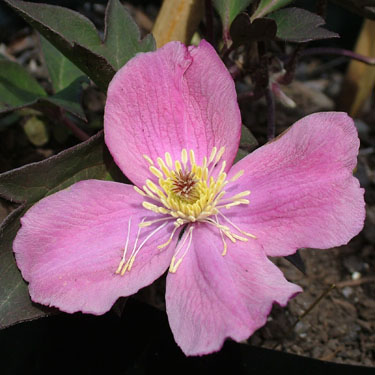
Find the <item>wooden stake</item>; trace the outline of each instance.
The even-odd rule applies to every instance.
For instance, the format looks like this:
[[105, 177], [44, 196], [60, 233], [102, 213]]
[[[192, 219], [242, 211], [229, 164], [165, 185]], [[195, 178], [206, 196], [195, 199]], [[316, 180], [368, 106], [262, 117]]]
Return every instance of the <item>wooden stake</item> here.
[[[371, 95], [371, 91], [374, 90], [375, 82], [375, 67], [367, 65], [357, 61], [351, 61], [347, 71], [339, 101], [339, 107], [354, 117], [359, 114], [367, 98]], [[369, 57], [375, 57], [375, 20], [366, 19], [363, 24], [355, 49], [355, 52]]]
[[204, 6], [205, 2], [202, 0], [164, 0], [158, 15], [152, 31], [156, 41], [158, 48], [173, 40], [180, 41], [188, 45], [191, 41], [192, 37], [204, 15]]

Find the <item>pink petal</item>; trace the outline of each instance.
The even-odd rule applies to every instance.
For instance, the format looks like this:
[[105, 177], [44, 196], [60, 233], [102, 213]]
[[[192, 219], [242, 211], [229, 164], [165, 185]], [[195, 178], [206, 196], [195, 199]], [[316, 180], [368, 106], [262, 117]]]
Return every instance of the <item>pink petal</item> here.
[[[164, 272], [169, 265], [174, 246], [174, 242], [164, 251], [157, 250], [156, 246], [166, 241], [173, 227], [171, 222], [146, 243], [135, 259], [132, 269], [122, 277], [115, 272], [122, 257], [127, 236], [129, 219], [131, 216], [130, 244], [129, 255], [133, 248], [133, 244], [138, 228], [138, 224], [143, 216], [152, 217], [141, 205], [142, 197], [137, 194], [130, 185], [104, 181], [88, 180], [77, 183], [69, 188], [45, 198], [32, 207], [21, 220], [22, 226], [18, 233], [13, 246], [16, 256], [17, 263], [25, 280], [29, 282], [30, 295], [34, 302], [57, 307], [63, 311], [71, 313], [78, 311], [96, 314], [101, 314], [109, 310], [118, 297], [132, 295], [143, 287], [150, 284]], [[158, 225], [142, 229], [138, 244]]]
[[286, 281], [281, 272], [274, 264], [267, 259], [263, 252], [254, 240], [245, 243], [241, 242], [234, 244], [228, 241], [228, 251], [225, 257], [221, 255], [223, 244], [218, 230], [205, 224], [197, 224], [194, 229], [192, 245], [176, 273], [169, 273], [167, 279], [166, 302], [168, 318], [175, 340], [186, 355], [203, 355], [219, 350], [226, 338], [231, 338], [238, 342], [246, 339], [256, 330], [265, 324], [274, 301], [283, 306], [297, 293], [301, 291], [300, 287]]
[[300, 247], [328, 248], [345, 244], [362, 229], [365, 215], [364, 192], [360, 187], [357, 179], [352, 175], [357, 159], [359, 140], [352, 119], [344, 113], [328, 112], [310, 115], [297, 122], [280, 138], [260, 148], [236, 164], [231, 171], [232, 175], [243, 169], [245, 173], [227, 193], [235, 193], [244, 190], [251, 190], [250, 205], [237, 207], [224, 212], [228, 217], [243, 229], [257, 236], [257, 240], [269, 256], [283, 256], [291, 254]]
[[132, 181], [139, 186], [144, 184], [146, 178], [150, 178], [148, 165], [141, 155], [145, 154], [155, 161], [157, 157], [164, 157], [165, 152], [170, 152], [173, 159], [180, 159], [182, 148], [194, 150], [197, 162], [201, 163], [204, 156], [209, 156], [213, 147], [226, 146], [226, 152], [223, 157], [227, 162], [228, 169], [233, 161], [237, 151], [240, 137], [241, 120], [234, 83], [227, 70], [211, 45], [203, 40], [198, 47], [187, 47], [177, 41], [169, 43], [155, 52], [139, 54], [119, 70], [111, 82], [108, 90], [104, 121], [105, 141], [117, 164]]

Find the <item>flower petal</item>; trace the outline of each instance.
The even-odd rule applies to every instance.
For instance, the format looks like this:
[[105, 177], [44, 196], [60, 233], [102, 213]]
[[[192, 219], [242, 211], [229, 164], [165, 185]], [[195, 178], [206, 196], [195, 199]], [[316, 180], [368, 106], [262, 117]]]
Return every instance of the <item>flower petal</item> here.
[[286, 281], [281, 272], [273, 263], [269, 261], [255, 241], [246, 242], [228, 243], [228, 250], [225, 256], [221, 255], [223, 246], [219, 231], [205, 224], [196, 224], [193, 233], [193, 240], [190, 249], [175, 273], [169, 273], [167, 279], [166, 304], [169, 321], [175, 340], [186, 355], [203, 355], [219, 350], [226, 338], [231, 338], [239, 342], [246, 339], [257, 329], [264, 325], [274, 301], [284, 306], [292, 296], [301, 291], [300, 287]]
[[[31, 297], [34, 302], [57, 307], [61, 310], [70, 313], [78, 311], [96, 314], [101, 314], [109, 310], [118, 297], [131, 295], [143, 287], [150, 284], [164, 272], [169, 265], [175, 242], [162, 252], [155, 247], [166, 241], [173, 227], [173, 223], [168, 223], [166, 227], [156, 233], [150, 241], [146, 243], [135, 259], [132, 269], [123, 276], [115, 273], [123, 254], [127, 236], [129, 218], [131, 217], [130, 239], [130, 254], [142, 215], [153, 218], [141, 205], [141, 197], [133, 190], [132, 186], [108, 181], [86, 180], [75, 184], [69, 188], [45, 198], [32, 207], [21, 220], [22, 226], [17, 235], [13, 245], [17, 263], [25, 280], [29, 282], [29, 289]], [[147, 234], [156, 227], [152, 226], [143, 229], [139, 241], [143, 240]]]
[[294, 253], [296, 249], [304, 247], [321, 248], [328, 248], [345, 244], [362, 229], [365, 215], [364, 192], [360, 187], [357, 179], [352, 175], [357, 159], [359, 140], [352, 119], [344, 113], [328, 112], [310, 115], [297, 122], [280, 138], [258, 149], [235, 165], [230, 172], [231, 176], [242, 169], [246, 172], [227, 193], [235, 193], [247, 189], [251, 190], [250, 203], [247, 207], [241, 206], [226, 212], [227, 216], [239, 226], [257, 236], [257, 240], [269, 256], [284, 256]]
[[241, 120], [234, 83], [229, 73], [213, 48], [203, 40], [198, 47], [187, 47], [178, 42], [170, 42], [155, 52], [139, 54], [119, 70], [111, 82], [108, 90], [104, 121], [105, 141], [118, 166], [136, 185], [141, 186], [150, 175], [147, 164], [142, 155], [147, 155], [156, 162], [156, 157], [164, 157], [165, 152], [169, 152], [173, 159], [180, 159], [182, 148], [194, 150], [197, 162], [201, 163], [204, 156], [209, 156], [213, 147], [226, 146], [226, 151], [222, 159], [227, 160], [227, 169], [231, 165], [237, 152], [240, 136]]

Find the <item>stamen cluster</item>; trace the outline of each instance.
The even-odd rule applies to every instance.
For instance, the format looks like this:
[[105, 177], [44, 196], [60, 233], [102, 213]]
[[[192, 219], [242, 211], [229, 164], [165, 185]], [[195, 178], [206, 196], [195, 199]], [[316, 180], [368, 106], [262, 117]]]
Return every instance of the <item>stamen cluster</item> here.
[[[189, 153], [189, 159], [186, 149], [183, 149], [181, 153], [181, 161], [177, 160], [174, 163], [169, 153], [165, 153], [165, 159], [158, 157], [157, 162], [158, 168], [149, 157], [144, 156], [146, 160], [150, 163], [150, 172], [158, 178], [158, 186], [148, 178], [142, 189], [135, 188], [137, 192], [157, 202], [159, 204], [154, 204], [147, 201], [143, 202], [143, 206], [147, 209], [157, 213], [168, 214], [177, 219], [181, 219], [183, 223], [191, 222], [202, 221], [213, 215], [218, 214], [220, 208], [228, 208], [235, 205], [249, 203], [248, 199], [243, 199], [243, 197], [249, 195], [251, 191], [245, 191], [233, 197], [225, 199], [223, 198], [226, 193], [223, 189], [228, 183], [227, 176], [224, 171], [226, 166], [226, 161], [222, 161], [220, 169], [215, 178], [212, 175], [213, 170], [220, 160], [225, 150], [223, 146], [219, 151], [214, 147], [209, 158], [204, 157], [202, 166], [196, 164], [195, 155], [192, 149]], [[243, 172], [243, 171], [230, 180], [234, 182]]]
[[[173, 161], [169, 152], [165, 152], [164, 159], [157, 157], [157, 166], [148, 156], [143, 155], [150, 165], [149, 170], [158, 180], [158, 185], [148, 178], [142, 188], [134, 187], [136, 191], [147, 199], [142, 203], [144, 208], [151, 211], [162, 215], [159, 219], [148, 221], [142, 220], [139, 226], [132, 252], [128, 258], [126, 257], [129, 243], [130, 223], [128, 229], [128, 235], [123, 255], [116, 273], [122, 275], [131, 269], [136, 256], [147, 241], [166, 226], [168, 221], [174, 220], [174, 228], [166, 242], [156, 247], [162, 249], [170, 244], [178, 228], [185, 224], [192, 224], [198, 222], [202, 222], [212, 225], [218, 229], [223, 243], [222, 255], [226, 255], [227, 249], [225, 237], [229, 238], [232, 242], [245, 241], [256, 236], [242, 230], [220, 211], [224, 208], [228, 209], [241, 204], [249, 204], [249, 200], [243, 198], [249, 195], [251, 191], [245, 191], [225, 199], [226, 192], [224, 188], [229, 182], [233, 182], [243, 175], [243, 169], [228, 181], [225, 171], [226, 161], [222, 161], [219, 171], [215, 172], [215, 168], [224, 154], [225, 148], [221, 147], [219, 152], [215, 146], [208, 159], [204, 156], [202, 165], [197, 165], [193, 149], [189, 151], [189, 157], [186, 149], [181, 150], [181, 160]], [[194, 225], [190, 225], [188, 229], [187, 234], [177, 247], [169, 268], [170, 272], [175, 273], [191, 246]], [[155, 223], [162, 223], [148, 235], [138, 247], [138, 241], [142, 229]], [[222, 224], [223, 220], [230, 226]], [[151, 199], [157, 204], [150, 203]]]

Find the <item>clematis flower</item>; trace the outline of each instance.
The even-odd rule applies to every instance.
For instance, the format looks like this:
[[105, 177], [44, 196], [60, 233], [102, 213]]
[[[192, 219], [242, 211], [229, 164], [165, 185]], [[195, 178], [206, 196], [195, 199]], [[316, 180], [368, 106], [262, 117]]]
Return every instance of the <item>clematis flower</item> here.
[[105, 314], [119, 297], [132, 295], [168, 271], [166, 283], [166, 309], [174, 338], [186, 355], [200, 355], [219, 350], [227, 337], [241, 342], [265, 323], [274, 302], [283, 306], [302, 289], [288, 281], [267, 256], [288, 256], [301, 247], [328, 248], [345, 244], [362, 229], [364, 218], [363, 192], [353, 175], [359, 144], [353, 121], [344, 113], [327, 112], [310, 115], [297, 122], [280, 138], [260, 148], [232, 166], [239, 145], [241, 122], [234, 84], [228, 72], [212, 47], [203, 40], [198, 47], [187, 47], [178, 42], [171, 42], [155, 52], [138, 54], [117, 73], [109, 86], [104, 119], [105, 141], [116, 163], [134, 185], [94, 180], [81, 181], [68, 188], [43, 199], [32, 207], [21, 220], [22, 225], [14, 242], [16, 261], [29, 288], [32, 300], [71, 313], [78, 311], [94, 314]]

